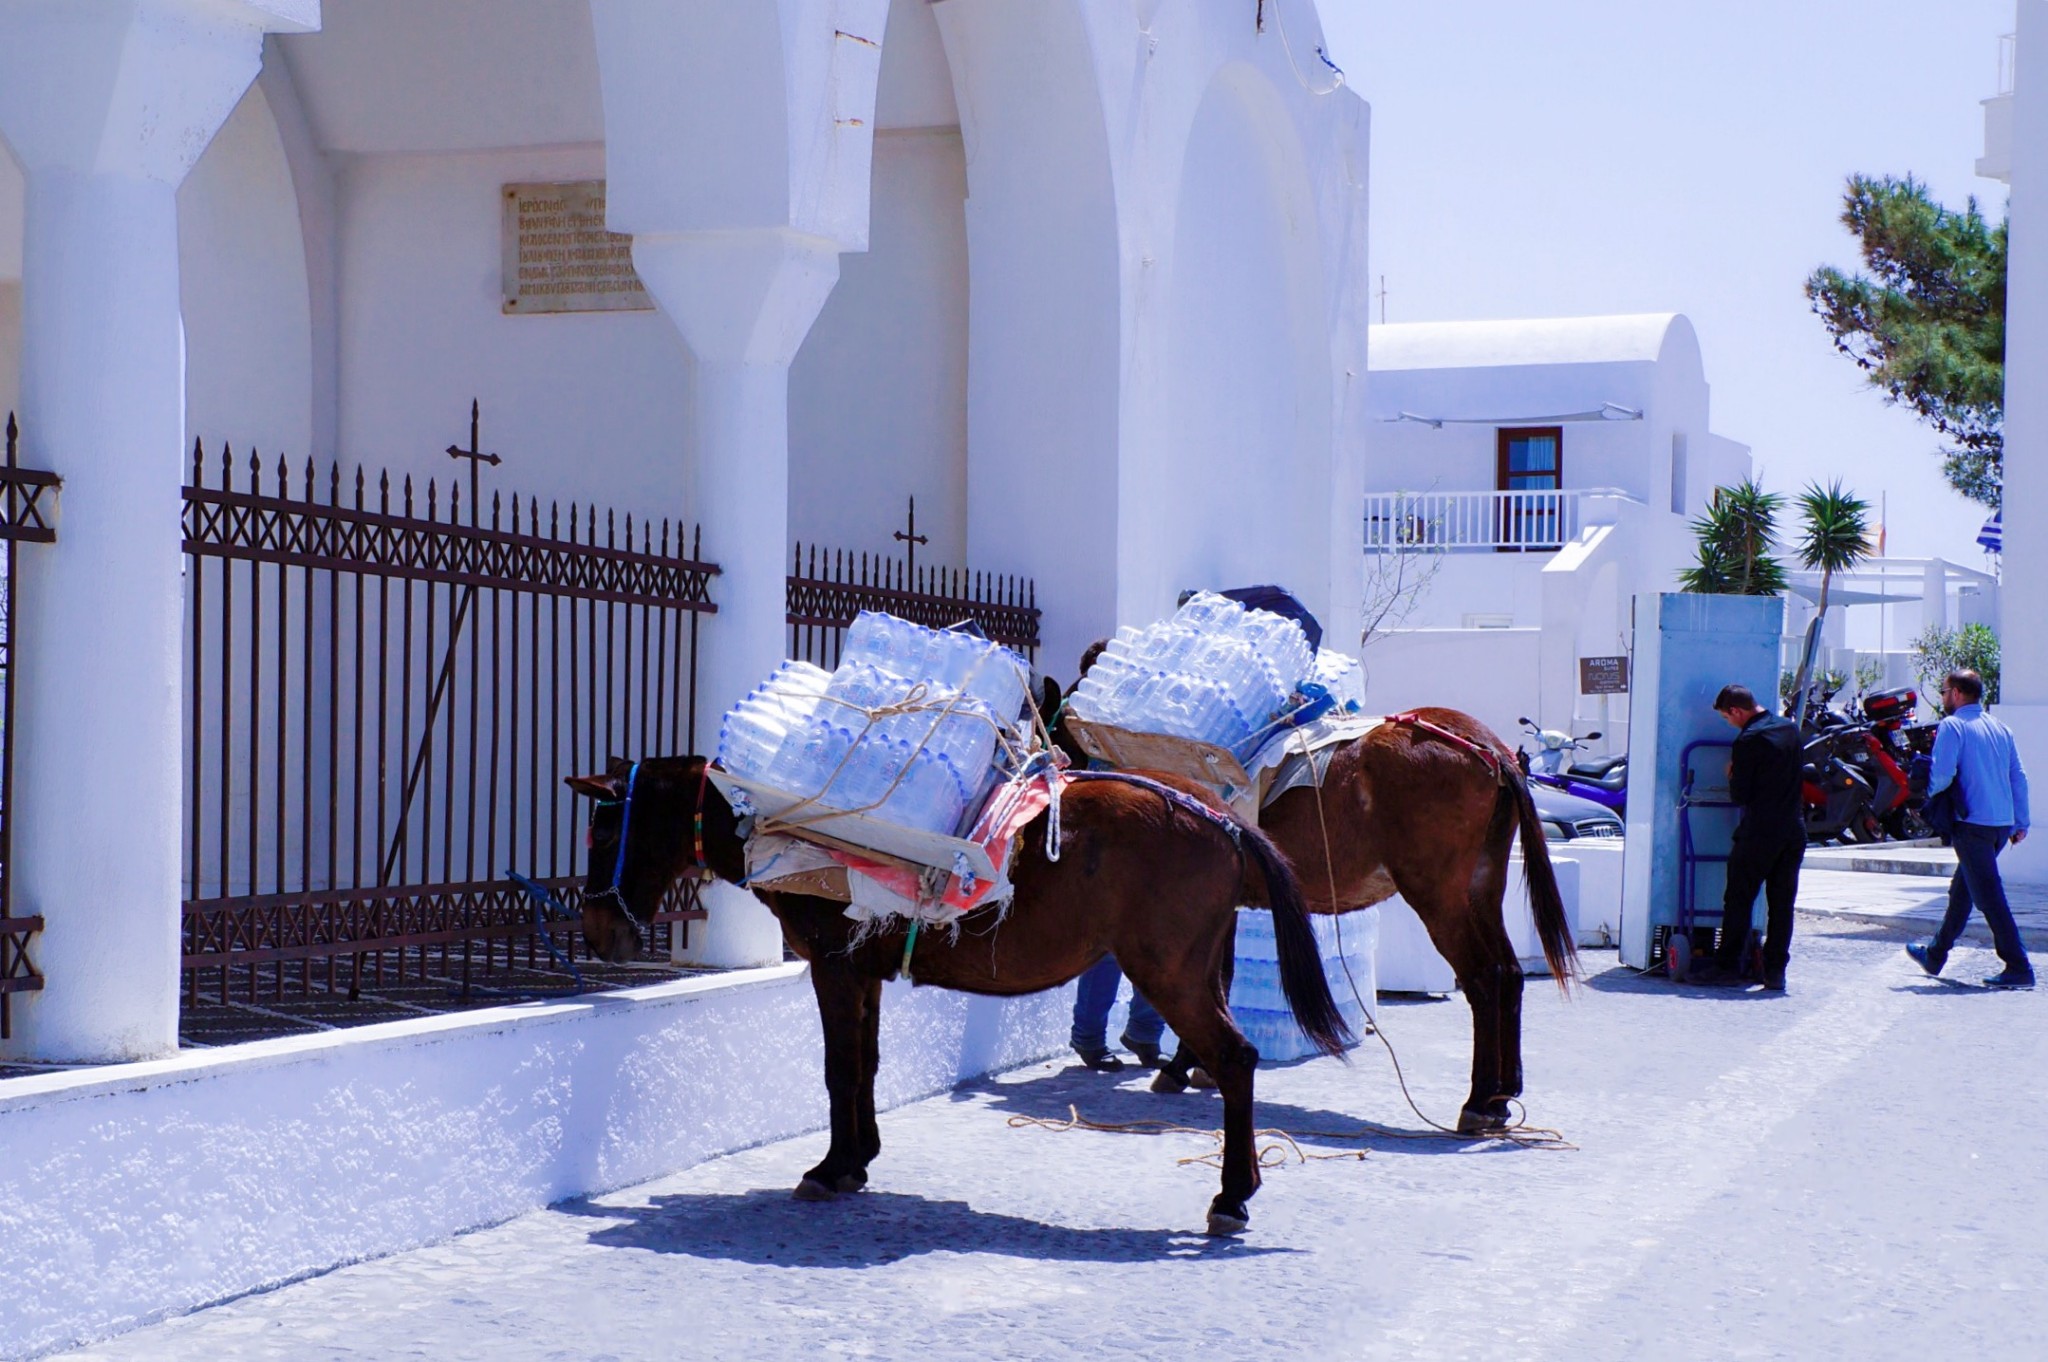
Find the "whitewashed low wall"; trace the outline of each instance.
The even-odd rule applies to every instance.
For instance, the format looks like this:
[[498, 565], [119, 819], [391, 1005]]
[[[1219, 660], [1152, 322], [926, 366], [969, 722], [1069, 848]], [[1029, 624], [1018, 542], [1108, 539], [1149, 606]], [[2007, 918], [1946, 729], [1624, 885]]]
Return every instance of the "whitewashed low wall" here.
[[[349, 1262], [418, 1246], [569, 1198], [640, 1182], [732, 1150], [822, 1128], [827, 1116], [818, 1015], [804, 966], [786, 965], [619, 992], [187, 1053], [169, 1060], [0, 1082], [0, 1307], [0, 1358], [28, 1357]], [[1043, 1058], [1064, 1047], [1071, 1018], [1072, 988], [1006, 1001], [897, 985], [886, 988], [877, 1102], [891, 1107], [943, 1090], [964, 1079]]]
[[[1618, 920], [1620, 839], [1612, 847], [1582, 854], [1585, 843], [1549, 843], [1553, 867], [1572, 939], [1581, 945], [1598, 940], [1598, 923]], [[1447, 993], [1457, 986], [1451, 967], [1436, 950], [1419, 918], [1398, 894], [1382, 905], [1377, 964], [1377, 987], [1384, 992]], [[1534, 923], [1519, 849], [1511, 855], [1503, 912], [1511, 943], [1526, 973], [1549, 973]]]

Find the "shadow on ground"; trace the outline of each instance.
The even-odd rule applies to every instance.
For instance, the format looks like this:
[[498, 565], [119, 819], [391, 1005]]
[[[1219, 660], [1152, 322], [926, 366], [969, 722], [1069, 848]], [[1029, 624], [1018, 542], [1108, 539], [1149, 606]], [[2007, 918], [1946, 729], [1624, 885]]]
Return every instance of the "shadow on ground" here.
[[[1221, 1126], [1222, 1102], [1214, 1091], [1193, 1089], [1180, 1094], [1155, 1094], [1148, 1090], [1149, 1076], [1142, 1071], [1119, 1078], [1096, 1073], [1077, 1064], [1036, 1077], [967, 1083], [953, 1090], [953, 1101], [982, 1100], [997, 1114], [1057, 1124], [1070, 1120], [1075, 1112], [1094, 1124], [1128, 1127], [1112, 1133], [1154, 1137], [1171, 1134], [1175, 1140], [1187, 1142], [1190, 1155], [1205, 1152], [1200, 1137], [1162, 1128], [1174, 1125], [1207, 1132]], [[1356, 1151], [1405, 1154], [1468, 1154], [1510, 1151], [1521, 1147], [1507, 1141], [1463, 1136], [1430, 1129], [1418, 1121], [1411, 1127], [1387, 1126], [1350, 1114], [1257, 1098], [1254, 1109], [1256, 1126], [1262, 1131], [1284, 1131], [1304, 1148], [1319, 1152]], [[1375, 1041], [1367, 1037], [1360, 1059], [1383, 1055]], [[1260, 1076], [1292, 1065], [1260, 1065]]]
[[[1753, 982], [1716, 984], [1675, 983], [1662, 974], [1639, 972], [1626, 966], [1617, 966], [1583, 978], [1582, 986], [1604, 993], [1648, 995], [1652, 994], [1735, 1002], [1783, 1001], [1785, 994], [1764, 990]], [[1796, 977], [1791, 981], [1796, 987]]]
[[1076, 1228], [976, 1210], [965, 1202], [878, 1191], [848, 1194], [826, 1203], [799, 1202], [783, 1189], [758, 1189], [738, 1194], [684, 1193], [656, 1196], [648, 1205], [622, 1208], [581, 1200], [557, 1207], [562, 1213], [613, 1221], [588, 1235], [591, 1244], [761, 1265], [860, 1268], [880, 1265], [931, 1252], [990, 1253], [1035, 1260], [1139, 1264], [1173, 1258], [1245, 1257], [1297, 1251], [1173, 1230], [1133, 1228]]

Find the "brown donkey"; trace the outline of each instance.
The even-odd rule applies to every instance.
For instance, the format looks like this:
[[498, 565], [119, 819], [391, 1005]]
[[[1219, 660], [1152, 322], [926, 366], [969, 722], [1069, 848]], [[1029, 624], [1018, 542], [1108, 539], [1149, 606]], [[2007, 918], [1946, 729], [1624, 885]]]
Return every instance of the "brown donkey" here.
[[[1297, 870], [1312, 913], [1333, 914], [1363, 909], [1401, 893], [1451, 967], [1473, 1013], [1472, 1085], [1457, 1126], [1468, 1135], [1500, 1131], [1514, 1120], [1510, 1102], [1522, 1093], [1521, 1018], [1523, 974], [1502, 917], [1510, 850], [1519, 831], [1535, 926], [1547, 964], [1562, 990], [1568, 988], [1577, 957], [1537, 811], [1512, 753], [1488, 727], [1461, 711], [1430, 707], [1406, 715], [1336, 749], [1319, 790], [1306, 786], [1285, 792], [1259, 814], [1259, 823]], [[1176, 1091], [1185, 1085], [1192, 1058], [1182, 1051], [1155, 1078], [1155, 1090]], [[1083, 761], [1062, 720], [1053, 727], [1057, 743]]]
[[[824, 1199], [863, 1187], [880, 1146], [874, 1103], [882, 983], [902, 969], [916, 983], [999, 997], [1027, 994], [1064, 984], [1110, 953], [1216, 1079], [1225, 1106], [1222, 1187], [1208, 1211], [1210, 1233], [1234, 1233], [1248, 1225], [1247, 1203], [1260, 1183], [1254, 1148], [1253, 1091], [1257, 1051], [1240, 1034], [1228, 1012], [1224, 969], [1233, 952], [1236, 905], [1244, 902], [1273, 908], [1283, 991], [1303, 1032], [1325, 1053], [1336, 1054], [1352, 1041], [1323, 975], [1301, 888], [1288, 864], [1262, 832], [1212, 804], [1199, 788], [1166, 776], [1077, 779], [1061, 796], [1058, 860], [1047, 858], [1044, 813], [1022, 830], [1011, 861], [1015, 897], [1005, 916], [984, 908], [962, 918], [960, 932], [923, 931], [906, 954], [907, 929], [897, 924], [861, 937], [839, 901], [757, 890], [778, 919], [790, 947], [808, 962], [821, 1016], [831, 1117], [829, 1149], [795, 1189], [801, 1199]], [[678, 876], [692, 872], [744, 883], [744, 845], [734, 811], [707, 776], [705, 758], [693, 756], [613, 763], [607, 774], [569, 778], [569, 787], [598, 800], [591, 821], [590, 879], [581, 914], [584, 938], [595, 955], [616, 961], [633, 953], [656, 902]]]

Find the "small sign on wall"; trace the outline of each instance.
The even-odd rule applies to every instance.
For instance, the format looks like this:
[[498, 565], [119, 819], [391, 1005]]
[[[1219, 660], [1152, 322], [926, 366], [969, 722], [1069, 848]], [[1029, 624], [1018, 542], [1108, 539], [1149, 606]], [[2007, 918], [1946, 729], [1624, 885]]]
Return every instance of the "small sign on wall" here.
[[1580, 693], [1586, 695], [1627, 694], [1629, 689], [1628, 658], [1624, 656], [1600, 656], [1579, 658]]
[[654, 306], [632, 265], [631, 236], [613, 233], [606, 229], [606, 184], [601, 180], [504, 184], [501, 194], [504, 315], [598, 311], [651, 310]]

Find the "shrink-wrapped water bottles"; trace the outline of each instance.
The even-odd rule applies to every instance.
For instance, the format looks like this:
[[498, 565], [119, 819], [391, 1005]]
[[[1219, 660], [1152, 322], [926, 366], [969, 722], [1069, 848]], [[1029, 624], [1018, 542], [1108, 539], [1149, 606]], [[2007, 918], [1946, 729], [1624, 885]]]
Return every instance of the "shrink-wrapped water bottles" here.
[[1197, 593], [1171, 618], [1142, 629], [1120, 628], [1069, 700], [1074, 714], [1088, 721], [1237, 748], [1286, 709], [1311, 666], [1313, 651], [1299, 625], [1281, 615], [1245, 608], [1237, 602], [1209, 593]]
[[855, 811], [906, 826], [953, 834], [989, 788], [1005, 749], [1001, 737], [1016, 734], [1028, 691], [1027, 667], [1019, 656], [985, 639], [963, 632], [932, 630], [880, 612], [865, 612], [848, 628], [839, 669], [831, 674], [802, 662], [788, 662], [724, 717], [720, 736], [719, 763], [730, 772], [833, 809]]

